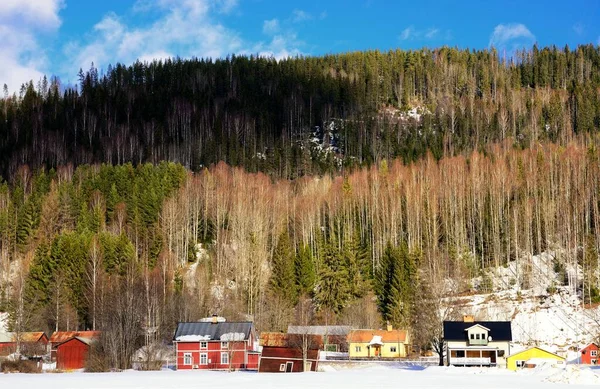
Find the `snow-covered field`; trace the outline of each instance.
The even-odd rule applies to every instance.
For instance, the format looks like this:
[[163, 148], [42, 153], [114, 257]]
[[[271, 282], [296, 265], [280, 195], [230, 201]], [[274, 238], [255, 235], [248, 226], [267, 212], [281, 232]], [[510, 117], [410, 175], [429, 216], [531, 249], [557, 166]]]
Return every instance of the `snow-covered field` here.
[[406, 388], [525, 388], [529, 389], [548, 388], [581, 388], [600, 383], [600, 377], [592, 369], [570, 366], [566, 369], [537, 369], [515, 372], [501, 369], [458, 368], [436, 367], [421, 369], [394, 368], [379, 366], [367, 368], [313, 373], [277, 374], [264, 374], [244, 372], [229, 373], [225, 372], [174, 371], [146, 372], [131, 371], [116, 373], [8, 374], [0, 375], [0, 388], [25, 388], [42, 387], [46, 389], [60, 388], [69, 389], [81, 388], [92, 389], [115, 388], [209, 388], [213, 389], [228, 388], [262, 389], [267, 388], [358, 388], [362, 389], [376, 387], [380, 389], [401, 387]]

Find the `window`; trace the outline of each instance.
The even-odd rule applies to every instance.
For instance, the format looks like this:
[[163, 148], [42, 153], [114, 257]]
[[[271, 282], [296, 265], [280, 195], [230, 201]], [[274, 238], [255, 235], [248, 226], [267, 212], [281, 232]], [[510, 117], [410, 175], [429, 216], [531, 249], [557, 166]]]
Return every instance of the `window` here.
[[203, 365], [207, 365], [208, 363], [207, 353], [201, 353], [200, 356], [200, 364]]
[[397, 352], [397, 347], [395, 346], [391, 346], [390, 348], [390, 352], [394, 353]]
[[192, 354], [190, 353], [184, 353], [184, 360], [183, 364], [186, 365], [192, 365], [193, 360], [192, 358]]
[[228, 347], [228, 342], [226, 341], [222, 342], [221, 343], [221, 349], [227, 349]]
[[203, 341], [201, 342], [200, 343], [200, 348], [203, 349], [207, 349], [207, 342]]
[[475, 339], [475, 334], [473, 333], [470, 334], [470, 339], [473, 340]]
[[361, 346], [355, 346], [355, 352], [359, 353], [359, 351], [360, 353], [362, 349]]
[[284, 364], [280, 364], [280, 366], [279, 371], [281, 372], [285, 372], [285, 369], [286, 365]]
[[597, 357], [597, 350], [591, 350], [590, 352], [590, 356], [593, 357]]
[[524, 367], [525, 363], [525, 361], [521, 360], [517, 360], [516, 363], [516, 367], [520, 368], [523, 367]]
[[229, 363], [229, 356], [227, 352], [222, 352], [221, 355], [221, 364], [224, 365], [230, 364]]
[[592, 359], [591, 362], [594, 366], [595, 365], [597, 364], [597, 359]]
[[480, 338], [480, 334], [476, 334], [476, 339], [479, 340]]

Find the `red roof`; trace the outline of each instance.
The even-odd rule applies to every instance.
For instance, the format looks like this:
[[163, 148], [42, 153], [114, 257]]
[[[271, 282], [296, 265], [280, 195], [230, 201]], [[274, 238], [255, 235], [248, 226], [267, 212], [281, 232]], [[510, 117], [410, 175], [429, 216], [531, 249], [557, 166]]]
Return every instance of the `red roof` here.
[[[32, 343], [37, 342], [41, 340], [45, 337], [47, 338], [44, 332], [22, 332], [20, 335], [22, 342]], [[17, 341], [17, 337], [16, 333], [5, 333], [4, 336], [0, 337], [0, 343], [13, 343]]]
[[591, 342], [593, 343], [590, 343], [579, 350], [581, 352], [588, 349], [599, 349], [599, 346], [595, 343]]
[[289, 347], [299, 343], [304, 336], [308, 336], [308, 345], [309, 349], [320, 349], [323, 345], [323, 337], [319, 335], [311, 335], [291, 334], [271, 332], [262, 332], [260, 338], [260, 345], [264, 347]]
[[100, 331], [61, 331], [57, 332], [54, 332], [50, 338], [50, 343], [61, 343], [75, 337], [93, 339], [99, 337], [101, 333]]

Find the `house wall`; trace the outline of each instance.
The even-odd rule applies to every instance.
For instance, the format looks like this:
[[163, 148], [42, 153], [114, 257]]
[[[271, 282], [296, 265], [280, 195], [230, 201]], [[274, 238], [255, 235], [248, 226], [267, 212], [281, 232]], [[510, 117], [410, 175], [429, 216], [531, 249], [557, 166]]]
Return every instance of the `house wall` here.
[[[405, 344], [401, 342], [395, 343], [384, 342], [381, 346], [381, 358], [401, 358], [406, 357], [406, 348]], [[350, 342], [348, 350], [349, 354], [349, 358], [364, 358], [375, 357], [373, 347], [369, 353], [369, 348], [366, 347], [370, 344], [367, 342], [362, 343], [356, 342]], [[392, 352], [391, 349], [392, 347], [396, 347], [396, 352]], [[356, 350], [358, 346], [361, 350]]]
[[[175, 342], [177, 360], [176, 361], [177, 370], [192, 370], [196, 364], [199, 369], [226, 370], [230, 368], [239, 369], [245, 368], [249, 365], [252, 365], [248, 359], [248, 350], [253, 349], [249, 342], [231, 342], [227, 348], [221, 348], [221, 341], [207, 341], [207, 348], [201, 348], [201, 342]], [[222, 352], [228, 354], [228, 358], [231, 358], [231, 363], [221, 364], [221, 356]], [[185, 353], [191, 353], [192, 363], [187, 365], [185, 363]], [[201, 364], [201, 354], [207, 354], [207, 364]]]
[[[598, 352], [598, 346], [591, 344], [583, 350], [582, 349], [581, 356], [581, 364], [592, 365], [597, 365], [600, 358], [600, 356]], [[596, 356], [592, 356], [592, 351], [596, 351]]]
[[[292, 372], [304, 372], [303, 365], [302, 352], [296, 348], [284, 347], [273, 347], [265, 346], [263, 349], [263, 353], [260, 359], [259, 372], [264, 373], [283, 373], [287, 372], [287, 364], [292, 363]], [[307, 363], [310, 367], [310, 371], [317, 371], [318, 367], [318, 350], [308, 350]], [[281, 364], [283, 366], [283, 372]]]
[[507, 369], [515, 371], [518, 369], [516, 365], [516, 361], [527, 361], [534, 358], [537, 359], [542, 359], [550, 361], [557, 361], [561, 363], [565, 363], [565, 359], [556, 355], [541, 349], [536, 348], [532, 348], [515, 354], [510, 356], [506, 358], [507, 364]]
[[89, 350], [89, 346], [86, 344], [76, 339], [73, 339], [58, 346], [56, 350], [56, 355], [57, 369], [64, 370], [84, 369]]
[[[509, 354], [510, 356], [510, 342], [506, 341], [498, 342], [500, 341], [491, 341], [484, 347], [489, 348], [496, 348], [500, 351], [501, 350], [505, 353], [501, 356], [499, 354], [495, 365], [503, 367], [506, 366], [506, 359]], [[469, 346], [469, 343], [466, 341], [446, 341], [446, 364], [452, 364], [452, 361], [450, 357], [449, 349], [463, 348], [468, 349], [479, 350], [483, 346]]]

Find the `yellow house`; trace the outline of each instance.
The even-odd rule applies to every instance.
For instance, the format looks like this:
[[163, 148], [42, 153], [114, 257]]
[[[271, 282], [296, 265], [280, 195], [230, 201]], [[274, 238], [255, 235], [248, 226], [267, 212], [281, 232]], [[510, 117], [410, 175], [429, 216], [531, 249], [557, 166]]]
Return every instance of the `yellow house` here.
[[528, 349], [511, 355], [506, 358], [507, 362], [507, 369], [515, 371], [521, 368], [534, 367], [539, 364], [544, 363], [551, 363], [555, 365], [564, 365], [567, 358], [565, 358], [537, 347], [533, 347]]
[[393, 330], [389, 325], [387, 330], [351, 330], [348, 335], [349, 358], [402, 358], [407, 356], [407, 348], [410, 341], [406, 330]]

